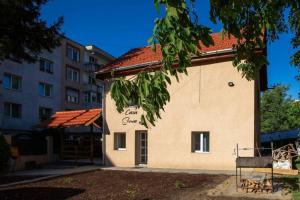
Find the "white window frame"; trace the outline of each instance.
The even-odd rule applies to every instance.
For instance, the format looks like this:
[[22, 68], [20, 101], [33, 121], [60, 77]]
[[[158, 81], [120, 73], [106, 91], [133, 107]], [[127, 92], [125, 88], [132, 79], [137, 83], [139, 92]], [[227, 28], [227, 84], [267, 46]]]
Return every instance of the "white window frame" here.
[[[126, 149], [126, 145], [127, 147], [126, 142], [126, 133], [124, 132], [115, 132], [114, 135], [114, 149], [120, 151], [125, 151]], [[125, 149], [124, 147], [120, 147], [120, 142], [118, 141], [120, 141], [119, 137], [124, 135], [125, 139]]]
[[66, 54], [69, 59], [75, 62], [80, 62], [80, 49], [73, 46], [69, 44], [67, 44], [66, 50]]
[[[4, 108], [7, 104], [9, 107], [9, 115], [6, 115], [5, 110], [4, 112], [4, 116], [15, 119], [22, 119], [22, 104], [13, 103], [9, 102], [4, 102]], [[13, 114], [13, 109], [12, 107], [14, 106], [18, 106], [18, 109], [21, 109], [17, 111], [19, 112], [17, 117], [14, 117]]]
[[[80, 70], [72, 67], [71, 66], [67, 66], [66, 69], [66, 79], [72, 81], [76, 82], [80, 82]], [[69, 78], [69, 74], [70, 72], [70, 76]]]
[[[3, 87], [6, 89], [14, 90], [18, 91], [22, 89], [22, 77], [20, 76], [8, 73], [4, 73], [4, 80], [7, 76], [10, 80], [9, 81], [9, 85], [10, 86], [6, 87], [4, 82], [3, 84]], [[16, 88], [13, 88], [13, 79], [16, 79], [18, 82], [18, 86], [17, 90]]]
[[[47, 83], [41, 82], [39, 82], [39, 95], [43, 97], [52, 97], [53, 91], [53, 85]], [[46, 87], [48, 86], [50, 90], [49, 89], [50, 93], [49, 95], [46, 95]], [[43, 94], [40, 93], [40, 86], [44, 87], [43, 88]]]
[[[67, 102], [74, 103], [78, 104], [80, 101], [80, 94], [79, 90], [71, 88], [66, 88], [66, 98]], [[76, 92], [76, 94], [78, 94], [77, 96], [73, 95], [69, 95], [68, 92], [69, 91]], [[77, 98], [77, 102], [76, 100]]]
[[[46, 73], [51, 74], [53, 74], [53, 62], [49, 60], [44, 58], [40, 58], [39, 66], [39, 70]], [[40, 63], [44, 62], [44, 63], [43, 67], [42, 64]]]
[[[206, 131], [198, 131], [200, 132], [194, 131], [196, 132], [192, 132], [192, 152], [197, 153], [209, 153], [210, 151], [210, 132]], [[208, 151], [204, 151], [203, 148], [204, 150], [204, 141], [203, 139], [205, 134], [209, 135], [208, 136]], [[196, 149], [195, 146], [195, 141], [194, 141], [196, 138], [196, 134], [199, 134], [200, 135], [199, 139], [201, 140], [199, 141], [198, 141], [200, 145], [200, 149]]]

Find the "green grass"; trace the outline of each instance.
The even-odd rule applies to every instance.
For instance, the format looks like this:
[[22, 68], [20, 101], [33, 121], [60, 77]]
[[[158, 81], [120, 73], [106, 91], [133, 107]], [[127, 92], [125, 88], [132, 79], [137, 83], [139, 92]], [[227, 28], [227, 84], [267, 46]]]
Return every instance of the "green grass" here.
[[284, 184], [284, 188], [286, 188], [290, 191], [292, 192], [293, 200], [300, 200], [300, 175], [296, 175], [298, 176], [290, 176], [276, 177], [274, 181], [283, 183]]
[[293, 200], [300, 200], [300, 192], [293, 192]]

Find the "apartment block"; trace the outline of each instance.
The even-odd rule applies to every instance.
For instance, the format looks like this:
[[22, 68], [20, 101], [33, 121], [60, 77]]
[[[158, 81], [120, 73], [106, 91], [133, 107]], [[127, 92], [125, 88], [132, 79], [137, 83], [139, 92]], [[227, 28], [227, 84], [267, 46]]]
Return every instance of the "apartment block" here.
[[62, 38], [62, 44], [51, 52], [46, 51], [40, 54], [35, 63], [29, 63], [11, 59], [4, 60], [0, 64], [0, 129], [5, 130], [31, 130], [33, 126], [46, 119], [57, 111], [90, 108], [98, 108], [102, 106], [102, 85], [100, 81], [96, 81], [94, 72], [100, 69], [102, 65], [107, 63], [115, 58], [94, 45], [84, 46], [67, 38]]

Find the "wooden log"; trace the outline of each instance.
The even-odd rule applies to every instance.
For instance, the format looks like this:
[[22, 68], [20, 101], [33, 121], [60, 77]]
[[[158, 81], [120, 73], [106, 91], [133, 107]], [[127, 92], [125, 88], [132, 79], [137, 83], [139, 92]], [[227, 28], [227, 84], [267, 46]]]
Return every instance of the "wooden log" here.
[[[273, 173], [275, 174], [288, 175], [298, 175], [298, 170], [290, 169], [273, 169]], [[256, 172], [267, 173], [271, 173], [272, 170], [269, 168], [257, 168], [253, 170]]]

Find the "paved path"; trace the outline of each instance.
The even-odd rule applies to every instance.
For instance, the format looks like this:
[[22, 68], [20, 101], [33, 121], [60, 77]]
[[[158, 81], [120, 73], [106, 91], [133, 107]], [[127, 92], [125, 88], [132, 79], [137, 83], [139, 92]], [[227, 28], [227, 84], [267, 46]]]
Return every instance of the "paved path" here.
[[[105, 170], [117, 170], [128, 171], [147, 172], [153, 172], [172, 173], [180, 173], [199, 174], [220, 174], [231, 175], [235, 175], [236, 172], [232, 170], [211, 170], [185, 169], [174, 169], [156, 168], [137, 167], [130, 167], [132, 168], [126, 167], [103, 167], [100, 169]], [[248, 173], [250, 172], [246, 172], [244, 173]]]

